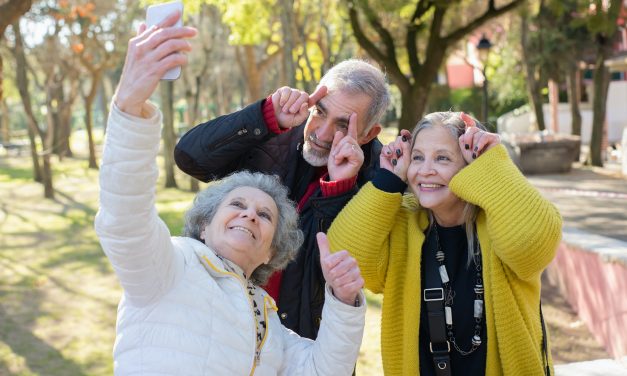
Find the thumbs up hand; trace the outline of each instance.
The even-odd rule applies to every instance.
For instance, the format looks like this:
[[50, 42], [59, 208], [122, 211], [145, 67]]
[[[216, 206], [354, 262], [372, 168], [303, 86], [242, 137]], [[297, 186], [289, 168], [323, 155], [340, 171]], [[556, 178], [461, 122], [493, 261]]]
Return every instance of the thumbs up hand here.
[[317, 238], [320, 254], [320, 262], [325, 280], [331, 287], [334, 296], [346, 304], [353, 306], [360, 291], [364, 285], [364, 281], [362, 277], [356, 261], [346, 250], [344, 250], [331, 254], [328, 239], [324, 233], [318, 232]]

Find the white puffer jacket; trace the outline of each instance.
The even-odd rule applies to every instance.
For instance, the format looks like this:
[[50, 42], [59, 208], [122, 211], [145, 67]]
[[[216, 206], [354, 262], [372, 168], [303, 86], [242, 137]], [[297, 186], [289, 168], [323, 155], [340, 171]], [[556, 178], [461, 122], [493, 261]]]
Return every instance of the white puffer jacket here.
[[327, 292], [320, 331], [316, 342], [302, 338], [281, 325], [273, 299], [265, 295], [264, 313], [268, 324], [260, 355], [256, 356], [256, 323], [243, 279], [225, 270], [222, 262], [205, 244], [190, 238], [171, 237], [168, 228], [158, 216], [155, 206], [155, 189], [158, 173], [156, 158], [159, 149], [161, 114], [154, 106], [146, 106], [147, 119], [136, 118], [123, 113], [113, 105], [109, 119], [100, 175], [100, 209], [96, 217], [95, 226], [102, 245], [124, 289], [124, 294], [118, 308], [117, 335], [114, 349], [115, 375], [350, 375], [356, 362], [363, 333], [365, 310], [363, 295], [360, 307], [351, 307], [340, 302]]

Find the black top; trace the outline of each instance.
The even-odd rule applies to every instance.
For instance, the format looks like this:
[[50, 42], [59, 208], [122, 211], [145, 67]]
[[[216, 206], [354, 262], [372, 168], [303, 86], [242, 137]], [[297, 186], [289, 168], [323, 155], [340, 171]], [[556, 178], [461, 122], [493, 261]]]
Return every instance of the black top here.
[[[468, 266], [468, 258], [466, 233], [463, 226], [443, 227], [436, 224], [439, 237], [440, 245], [445, 255], [445, 264], [454, 293], [453, 306], [453, 331], [458, 346], [465, 351], [470, 349], [476, 323], [474, 317], [474, 287], [476, 279], [476, 270], [473, 262]], [[480, 347], [471, 354], [463, 356], [451, 345], [451, 369], [453, 375], [484, 375], [487, 350], [487, 338], [484, 313], [481, 335], [482, 343]], [[435, 376], [434, 364], [429, 348], [429, 334], [426, 303], [421, 298], [421, 312], [419, 341], [420, 363], [420, 376]], [[427, 234], [422, 248], [421, 277], [421, 284], [425, 289], [425, 269], [430, 268], [437, 273], [438, 263], [435, 256], [437, 249], [435, 231], [431, 230]], [[441, 287], [441, 284], [437, 286], [427, 286], [428, 288]]]

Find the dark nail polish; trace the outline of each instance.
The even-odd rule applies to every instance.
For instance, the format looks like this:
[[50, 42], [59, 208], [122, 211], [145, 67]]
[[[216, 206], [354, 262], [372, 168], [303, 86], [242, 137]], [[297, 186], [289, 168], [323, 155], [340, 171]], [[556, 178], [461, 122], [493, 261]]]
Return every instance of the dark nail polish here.
[[467, 150], [471, 149], [470, 148], [469, 144], [465, 144], [465, 149]]
[[407, 142], [407, 137], [406, 136], [402, 136], [402, 141]]
[[400, 149], [396, 149], [396, 153], [397, 157], [401, 158], [399, 157], [401, 157], [401, 151]]
[[476, 159], [476, 153], [473, 153], [472, 156], [473, 159]]
[[396, 159], [392, 159], [392, 161], [391, 161], [393, 166], [396, 166], [397, 164], [397, 160]]
[[474, 148], [475, 153], [476, 152], [478, 151], [478, 147], [476, 145]]

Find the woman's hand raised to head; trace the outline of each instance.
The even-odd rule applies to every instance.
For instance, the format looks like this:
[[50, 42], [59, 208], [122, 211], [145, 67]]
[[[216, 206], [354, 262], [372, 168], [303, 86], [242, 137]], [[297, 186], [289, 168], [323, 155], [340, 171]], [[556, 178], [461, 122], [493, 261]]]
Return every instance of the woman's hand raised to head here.
[[465, 161], [469, 164], [481, 155], [493, 147], [501, 143], [500, 137], [498, 134], [492, 133], [482, 130], [476, 126], [476, 121], [466, 114], [462, 112], [461, 117], [465, 124], [466, 128], [465, 133], [459, 137], [459, 144]]
[[408, 130], [402, 129], [396, 140], [382, 147], [380, 158], [380, 167], [384, 168], [397, 175], [401, 179], [406, 182], [407, 180], [407, 172], [409, 165], [411, 162], [411, 134]]
[[129, 41], [126, 59], [121, 77], [115, 96], [115, 102], [119, 109], [134, 116], [141, 116], [142, 107], [155, 90], [162, 76], [169, 70], [177, 66], [187, 64], [188, 59], [185, 53], [191, 50], [190, 43], [183, 39], [192, 37], [196, 35], [196, 29], [189, 27], [177, 27], [173, 26], [180, 17], [180, 12], [175, 12], [156, 25], [149, 28], [144, 24], [141, 25], [136, 36]]
[[356, 261], [346, 250], [344, 250], [331, 254], [329, 242], [325, 234], [320, 231], [317, 235], [318, 246], [320, 253], [320, 262], [324, 278], [331, 287], [334, 296], [346, 304], [353, 306], [364, 283], [363, 279]]

